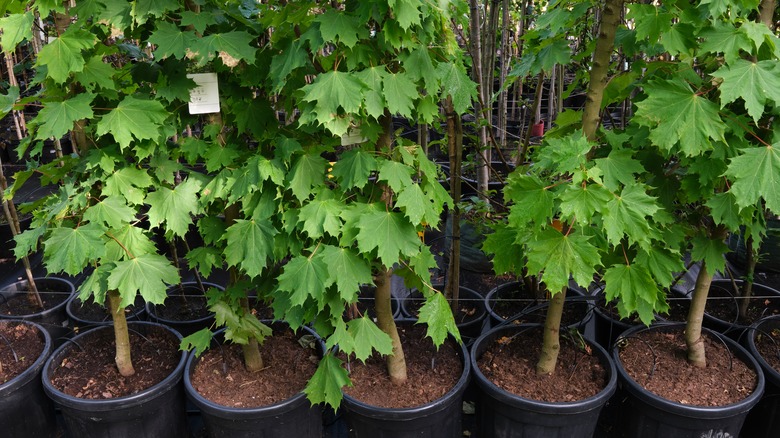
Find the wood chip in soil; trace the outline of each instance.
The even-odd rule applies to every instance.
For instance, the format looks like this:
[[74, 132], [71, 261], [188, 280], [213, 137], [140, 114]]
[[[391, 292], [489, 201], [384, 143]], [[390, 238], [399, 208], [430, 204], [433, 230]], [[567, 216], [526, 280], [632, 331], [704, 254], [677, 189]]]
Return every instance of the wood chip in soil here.
[[740, 401], [753, 392], [757, 383], [756, 373], [726, 348], [723, 342], [707, 334], [703, 337], [707, 358], [707, 366], [703, 368], [694, 367], [688, 363], [684, 338], [681, 329], [670, 331], [654, 330], [640, 332], [625, 340], [620, 349], [620, 359], [629, 376], [638, 383], [653, 393], [669, 400], [686, 405], [701, 406], [723, 406]]
[[599, 393], [608, 383], [608, 374], [598, 357], [588, 350], [580, 348], [578, 337], [576, 342], [563, 337], [560, 344], [561, 348], [555, 370], [551, 375], [539, 375], [536, 371], [536, 364], [541, 353], [542, 328], [533, 328], [520, 332], [516, 335], [508, 334], [495, 340], [480, 357], [477, 362], [480, 370], [486, 378], [499, 387], [513, 394], [529, 399], [547, 402], [573, 402], [589, 398]]
[[274, 326], [273, 336], [267, 338], [260, 348], [265, 368], [258, 372], [249, 372], [244, 365], [241, 346], [233, 344], [225, 344], [220, 347], [213, 346], [201, 356], [193, 372], [191, 379], [194, 389], [206, 398], [220, 405], [239, 408], [267, 406], [290, 398], [302, 391], [310, 377], [314, 374], [320, 357], [311, 335], [305, 336], [296, 335], [290, 330]]
[[132, 361], [135, 371], [135, 375], [127, 377], [120, 375], [115, 364], [115, 343], [112, 328], [104, 329], [80, 339], [76, 342], [51, 375], [51, 383], [60, 391], [75, 397], [87, 399], [107, 399], [131, 395], [147, 389], [161, 382], [176, 368], [183, 353], [179, 351], [179, 339], [164, 328], [156, 327], [131, 325], [130, 337]]
[[399, 325], [398, 329], [401, 339], [407, 364], [408, 381], [404, 385], [396, 386], [390, 380], [387, 373], [385, 359], [376, 353], [367, 359], [365, 365], [353, 358], [348, 365], [353, 386], [344, 388], [344, 392], [356, 399], [371, 405], [386, 408], [409, 408], [429, 403], [442, 397], [456, 385], [463, 371], [463, 363], [455, 348], [461, 348], [448, 339], [437, 351], [430, 338], [426, 338], [426, 325], [407, 326]]
[[38, 358], [42, 352], [45, 344], [39, 335], [38, 330], [28, 324], [6, 321], [1, 321], [0, 326], [0, 364], [2, 369], [0, 369], [0, 385], [5, 383], [22, 373], [32, 365]]

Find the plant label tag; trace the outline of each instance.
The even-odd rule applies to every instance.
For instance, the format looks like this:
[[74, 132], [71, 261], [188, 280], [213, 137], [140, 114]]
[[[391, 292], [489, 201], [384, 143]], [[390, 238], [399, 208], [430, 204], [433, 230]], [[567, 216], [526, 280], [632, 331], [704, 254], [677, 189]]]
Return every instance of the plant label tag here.
[[189, 110], [190, 114], [199, 114], [216, 113], [220, 112], [220, 106], [218, 88], [218, 79], [216, 73], [200, 73], [196, 74], [187, 74], [187, 77], [193, 80], [198, 85], [190, 91], [190, 95]]
[[364, 136], [363, 138], [360, 128], [354, 127], [356, 128], [350, 128], [346, 134], [342, 135], [341, 140], [341, 145], [346, 146], [365, 142], [367, 140]]

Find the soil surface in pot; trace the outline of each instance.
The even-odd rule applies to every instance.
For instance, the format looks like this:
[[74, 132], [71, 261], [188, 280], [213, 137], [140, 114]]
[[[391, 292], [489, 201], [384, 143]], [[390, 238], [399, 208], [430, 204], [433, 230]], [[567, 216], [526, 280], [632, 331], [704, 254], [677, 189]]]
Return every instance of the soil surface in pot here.
[[[738, 317], [738, 306], [739, 299], [735, 298], [736, 292], [731, 288], [727, 289], [722, 286], [717, 286], [713, 285], [709, 291], [706, 309], [707, 313], [714, 317], [727, 322], [737, 322], [743, 325], [751, 325], [756, 321], [764, 317], [780, 314], [780, 297], [766, 298], [755, 297], [750, 299], [745, 317]], [[753, 288], [753, 294], [756, 295], [757, 291]]]
[[764, 329], [756, 332], [755, 341], [756, 348], [763, 358], [771, 367], [780, 372], [780, 329], [774, 328], [776, 329], [768, 330]]
[[226, 344], [219, 347], [212, 347], [201, 356], [191, 376], [193, 388], [206, 398], [220, 405], [239, 408], [267, 406], [290, 398], [302, 391], [308, 380], [315, 373], [319, 358], [313, 338], [296, 336], [290, 329], [280, 330], [274, 329], [274, 335], [267, 338], [260, 348], [265, 368], [256, 373], [250, 372], [244, 366], [241, 347], [235, 344]]
[[132, 359], [135, 372], [133, 376], [125, 377], [120, 375], [115, 364], [115, 343], [112, 329], [100, 330], [80, 339], [51, 374], [51, 384], [60, 391], [71, 396], [86, 399], [107, 399], [135, 394], [153, 386], [165, 379], [176, 367], [180, 361], [179, 341], [173, 334], [162, 328], [150, 327], [143, 336], [133, 330], [131, 325], [129, 333]]
[[65, 301], [70, 297], [70, 293], [54, 292], [50, 292], [39, 290], [39, 294], [44, 306], [44, 310], [30, 302], [26, 293], [21, 293], [11, 297], [7, 300], [0, 298], [0, 312], [6, 315], [28, 315], [38, 313], [57, 306]]
[[456, 385], [463, 372], [463, 363], [456, 350], [456, 344], [449, 339], [437, 350], [426, 334], [426, 328], [424, 325], [398, 326], [398, 330], [404, 350], [407, 366], [408, 381], [405, 385], [395, 386], [388, 377], [384, 358], [375, 353], [365, 361], [365, 365], [356, 360], [351, 360], [348, 365], [353, 386], [344, 388], [344, 392], [356, 399], [371, 405], [386, 408], [408, 408], [429, 403], [443, 396]]
[[688, 364], [685, 343], [682, 330], [666, 331], [652, 330], [635, 334], [620, 347], [620, 359], [624, 368], [632, 379], [651, 392], [669, 400], [686, 405], [703, 406], [721, 406], [734, 403], [743, 399], [755, 389], [757, 378], [755, 371], [735, 356], [726, 347], [724, 343], [707, 334], [703, 336], [707, 357], [707, 366], [703, 368], [694, 367]]
[[503, 336], [494, 341], [476, 362], [484, 376], [500, 388], [522, 397], [539, 401], [552, 402], [571, 402], [592, 397], [602, 390], [608, 382], [608, 374], [598, 357], [592, 354], [590, 348], [582, 348], [581, 339], [572, 341], [561, 336], [561, 347], [555, 371], [552, 375], [537, 375], [536, 364], [541, 351], [542, 339], [542, 328], [532, 328], [511, 336]]
[[160, 318], [169, 321], [192, 321], [207, 317], [211, 314], [208, 307], [206, 298], [198, 288], [185, 288], [183, 296], [178, 289], [177, 289], [167, 296], [163, 305], [158, 305], [153, 307], [154, 314]]
[[[103, 322], [111, 321], [111, 317], [107, 309], [102, 305], [95, 302], [91, 299], [85, 302], [80, 301], [77, 297], [74, 302], [70, 303], [70, 310], [73, 316], [77, 317], [84, 321]], [[135, 299], [134, 304], [125, 308], [124, 310], [126, 318], [130, 318], [143, 310], [144, 303], [143, 299], [139, 294]]]
[[36, 328], [28, 324], [13, 322], [8, 322], [0, 323], [0, 357], [0, 385], [4, 384], [25, 371], [28, 368], [37, 360], [43, 350], [45, 344], [41, 339]]

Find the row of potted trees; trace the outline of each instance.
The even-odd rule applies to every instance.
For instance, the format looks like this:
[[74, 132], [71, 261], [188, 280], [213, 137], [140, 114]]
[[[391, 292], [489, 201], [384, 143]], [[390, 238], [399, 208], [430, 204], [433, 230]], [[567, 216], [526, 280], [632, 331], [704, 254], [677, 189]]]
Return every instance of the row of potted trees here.
[[[372, 432], [365, 403], [347, 395], [358, 365], [382, 356], [390, 387], [418, 390], [420, 376], [407, 362], [437, 362], [422, 354], [405, 357], [403, 344], [422, 334], [394, 323], [390, 302], [393, 273], [426, 298], [418, 317], [433, 345], [459, 359], [447, 402], [427, 400], [416, 407], [387, 406], [379, 417], [391, 431], [397, 416], [436, 413], [445, 423], [419, 426], [430, 434], [459, 435], [459, 401], [472, 367], [482, 391], [480, 420], [487, 435], [503, 436], [551, 427], [592, 435], [598, 412], [616, 387], [617, 373], [609, 354], [598, 345], [561, 340], [561, 318], [570, 281], [586, 289], [597, 277], [623, 317], [636, 312], [645, 324], [668, 309], [665, 293], [688, 255], [700, 265], [687, 325], [683, 332], [688, 362], [695, 368], [708, 368], [705, 347], [720, 343], [700, 327], [712, 273], [723, 269], [726, 233], [741, 231], [760, 242], [766, 214], [777, 214], [772, 82], [776, 77], [778, 57], [771, 19], [774, 6], [681, 5], [652, 7], [628, 5], [630, 24], [663, 13], [653, 27], [622, 25], [623, 1], [609, 0], [601, 9], [598, 37], [579, 54], [565, 54], [566, 31], [589, 10], [562, 2], [548, 6], [547, 25], [525, 35], [529, 46], [516, 75], [539, 75], [550, 66], [549, 57], [570, 62], [590, 56], [586, 105], [580, 115], [564, 119], [510, 176], [502, 197], [511, 207], [484, 244], [497, 272], [514, 272], [549, 298], [545, 323], [539, 329], [503, 328], [475, 342], [471, 357], [461, 345], [448, 298], [432, 286], [429, 274], [436, 260], [419, 237], [427, 226], [438, 223], [445, 205], [458, 209], [439, 183], [439, 172], [420, 145], [393, 136], [392, 115], [402, 115], [426, 123], [446, 119], [451, 157], [458, 156], [459, 115], [467, 111], [478, 91], [466, 72], [466, 56], [454, 32], [468, 9], [462, 1], [438, 5], [416, 1], [302, 3], [298, 2], [80, 2], [59, 4], [10, 2], [3, 20], [4, 51], [34, 39], [32, 23], [51, 19], [58, 34], [35, 54], [37, 74], [26, 94], [13, 89], [3, 97], [3, 113], [37, 107], [26, 148], [52, 138], [71, 137], [75, 153], [17, 174], [5, 201], [34, 173], [60, 190], [35, 207], [31, 227], [16, 238], [16, 256], [36, 252], [40, 241], [47, 271], [88, 276], [79, 289], [80, 298], [106, 304], [114, 324], [90, 336], [107, 339], [108, 351], [81, 337], [59, 349], [42, 375], [45, 385], [61, 383], [59, 402], [70, 434], [92, 436], [138, 432], [157, 437], [151, 426], [169, 427], [165, 435], [181, 434], [183, 408], [178, 375], [189, 381], [198, 365], [219, 363], [211, 373], [235, 380], [280, 369], [276, 340], [289, 330], [313, 330], [322, 340], [307, 342], [292, 363], [316, 362], [288, 402], [272, 401], [272, 421], [255, 420], [254, 393], [224, 414], [212, 401], [193, 395], [213, 436], [243, 436], [269, 426], [276, 434], [315, 435], [322, 430], [316, 405], [347, 406], [356, 436]], [[227, 287], [206, 292], [209, 307], [225, 330], [216, 338], [209, 327], [180, 339], [155, 325], [128, 323], [125, 310], [140, 294], [147, 303], [163, 304], [168, 285], [180, 283], [180, 272], [151, 237], [155, 230], [173, 247], [193, 231], [203, 245], [186, 248], [183, 261], [205, 279], [216, 270], [226, 271]], [[563, 413], [579, 415], [585, 423], [544, 420], [553, 402], [515, 402], [511, 409], [499, 404], [507, 397], [483, 376], [498, 369], [494, 358], [509, 353], [515, 369], [530, 349], [514, 344], [534, 332], [543, 342], [527, 374], [545, 380], [592, 356], [604, 387], [581, 397], [564, 394]], [[669, 432], [671, 414], [641, 417], [632, 423], [632, 436], [738, 434], [742, 421], [738, 414], [715, 423], [711, 409], [697, 407], [703, 421], [680, 420], [684, 432]], [[133, 383], [148, 375], [147, 362], [172, 372], [155, 385], [152, 409], [115, 428], [103, 422], [126, 405], [142, 404]], [[69, 381], [60, 374], [100, 355], [108, 356], [113, 385], [95, 389], [92, 380], [77, 381], [71, 394], [63, 390]], [[602, 107], [631, 96], [637, 111], [624, 131], [598, 129]], [[761, 395], [764, 375], [747, 354], [737, 353], [756, 373], [737, 412], [742, 416]], [[366, 317], [352, 307], [365, 283], [375, 287], [375, 319]], [[611, 76], [610, 65], [617, 35], [619, 48], [637, 59], [627, 70]], [[258, 320], [254, 300], [268, 303], [281, 326]], [[614, 359], [628, 344], [655, 345], [637, 333], [628, 335], [611, 351]], [[142, 351], [149, 344], [173, 358], [167, 365]], [[636, 395], [638, 403], [661, 409], [657, 397]], [[298, 411], [301, 419], [277, 421], [281, 411]], [[640, 394], [627, 377], [622, 383], [631, 394]], [[766, 86], [745, 86], [746, 76]], [[723, 48], [724, 37], [740, 43]], [[189, 360], [177, 348], [194, 350]], [[449, 186], [460, 187], [456, 171]]]

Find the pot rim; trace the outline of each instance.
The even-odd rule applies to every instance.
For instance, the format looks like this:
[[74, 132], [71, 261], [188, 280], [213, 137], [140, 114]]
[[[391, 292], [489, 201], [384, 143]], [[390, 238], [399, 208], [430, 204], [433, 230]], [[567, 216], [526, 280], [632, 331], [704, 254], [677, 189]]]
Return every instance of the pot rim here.
[[43, 337], [44, 345], [43, 350], [32, 364], [21, 373], [8, 381], [0, 385], [0, 397], [5, 397], [24, 386], [27, 382], [40, 376], [40, 373], [52, 351], [53, 343], [51, 336], [45, 328], [37, 323], [32, 321], [21, 319], [2, 319], [0, 324], [22, 323], [34, 327], [38, 332], [39, 337]]

